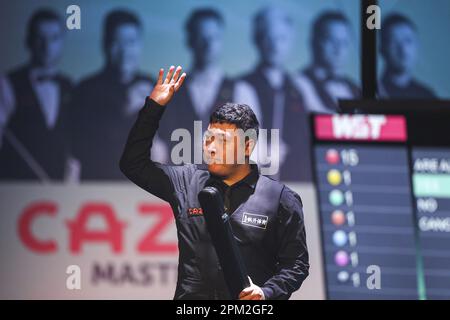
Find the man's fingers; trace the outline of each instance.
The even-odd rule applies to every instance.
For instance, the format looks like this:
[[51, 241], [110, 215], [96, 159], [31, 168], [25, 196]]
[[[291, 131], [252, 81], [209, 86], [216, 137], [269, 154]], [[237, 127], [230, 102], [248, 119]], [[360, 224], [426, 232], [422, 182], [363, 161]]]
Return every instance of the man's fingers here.
[[240, 297], [239, 300], [251, 300], [252, 295], [245, 295], [247, 296]]
[[180, 74], [182, 69], [181, 66], [178, 66], [175, 71], [175, 73], [171, 81], [172, 82], [176, 83]]
[[183, 73], [175, 85], [175, 91], [176, 91], [180, 88], [186, 77], [186, 73]]
[[167, 84], [171, 81], [175, 68], [176, 67], [172, 66], [169, 69], [169, 71], [164, 82], [166, 84]]
[[240, 298], [248, 295], [252, 294], [254, 290], [254, 288], [250, 287], [246, 287], [248, 288], [243, 289], [239, 295]]
[[251, 292], [251, 293], [244, 296], [240, 296], [239, 300], [259, 300], [261, 299], [261, 295], [258, 293]]
[[243, 297], [250, 294], [252, 291], [253, 290], [247, 290], [246, 292], [245, 288], [239, 295], [239, 297]]
[[161, 68], [159, 71], [158, 80], [157, 79], [157, 84], [162, 84], [163, 80], [164, 69]]

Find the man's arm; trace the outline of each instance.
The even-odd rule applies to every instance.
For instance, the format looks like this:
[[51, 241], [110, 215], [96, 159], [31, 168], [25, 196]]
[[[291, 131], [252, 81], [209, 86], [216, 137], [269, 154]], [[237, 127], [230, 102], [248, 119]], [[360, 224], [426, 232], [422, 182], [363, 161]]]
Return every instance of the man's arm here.
[[166, 105], [171, 99], [173, 95], [181, 86], [186, 75], [183, 73], [180, 77], [181, 67], [176, 68], [171, 67], [164, 81], [163, 79], [163, 69], [160, 70], [158, 80], [150, 96], [146, 100], [144, 107], [139, 112], [138, 117], [129, 134], [127, 142], [124, 151], [120, 160], [120, 169], [127, 177], [137, 185], [154, 195], [172, 204], [176, 202], [175, 193], [183, 185], [183, 181], [193, 169], [189, 166], [168, 166], [157, 163], [151, 160], [151, 151], [152, 141], [157, 131], [159, 125], [159, 121], [164, 111]]
[[298, 290], [309, 273], [309, 259], [306, 241], [306, 237], [302, 207], [301, 199], [298, 195], [286, 187], [282, 194], [279, 212], [280, 216], [280, 227], [278, 233], [278, 239], [279, 247], [277, 257], [278, 264], [277, 273], [262, 286], [262, 290], [266, 299], [288, 299], [294, 291]]

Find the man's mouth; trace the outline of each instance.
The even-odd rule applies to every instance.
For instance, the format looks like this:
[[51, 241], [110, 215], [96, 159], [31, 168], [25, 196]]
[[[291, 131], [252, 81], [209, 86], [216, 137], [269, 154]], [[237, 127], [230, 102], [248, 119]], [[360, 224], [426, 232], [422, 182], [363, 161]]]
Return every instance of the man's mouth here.
[[223, 164], [223, 163], [222, 159], [221, 159], [214, 157], [210, 157], [206, 156], [205, 159], [208, 164]]

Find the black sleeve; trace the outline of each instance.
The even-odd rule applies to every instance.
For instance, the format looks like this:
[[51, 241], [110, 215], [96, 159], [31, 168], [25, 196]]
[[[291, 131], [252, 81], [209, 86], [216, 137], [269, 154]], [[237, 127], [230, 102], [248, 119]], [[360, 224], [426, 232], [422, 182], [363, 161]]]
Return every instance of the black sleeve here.
[[185, 194], [185, 187], [189, 182], [196, 167], [192, 165], [173, 166], [160, 164], [151, 160], [151, 151], [152, 141], [158, 129], [160, 120], [166, 107], [158, 104], [154, 101], [147, 97], [145, 104], [139, 112], [138, 117], [129, 134], [120, 162], [120, 169], [125, 176], [137, 185], [152, 194], [168, 202], [175, 209], [181, 196]]
[[309, 259], [306, 241], [306, 237], [301, 199], [298, 194], [285, 187], [281, 197], [279, 212], [279, 227], [277, 233], [278, 246], [277, 257], [277, 273], [264, 284], [262, 288], [266, 299], [288, 299], [294, 291], [298, 290], [309, 273]]

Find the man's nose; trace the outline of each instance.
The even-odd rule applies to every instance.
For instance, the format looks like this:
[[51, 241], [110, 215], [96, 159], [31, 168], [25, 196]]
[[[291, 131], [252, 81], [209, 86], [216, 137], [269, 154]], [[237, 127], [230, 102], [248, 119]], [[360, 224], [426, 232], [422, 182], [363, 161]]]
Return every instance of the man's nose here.
[[209, 154], [210, 153], [216, 152], [216, 143], [215, 145], [214, 141], [213, 141], [206, 142], [206, 146], [205, 144], [206, 150]]

